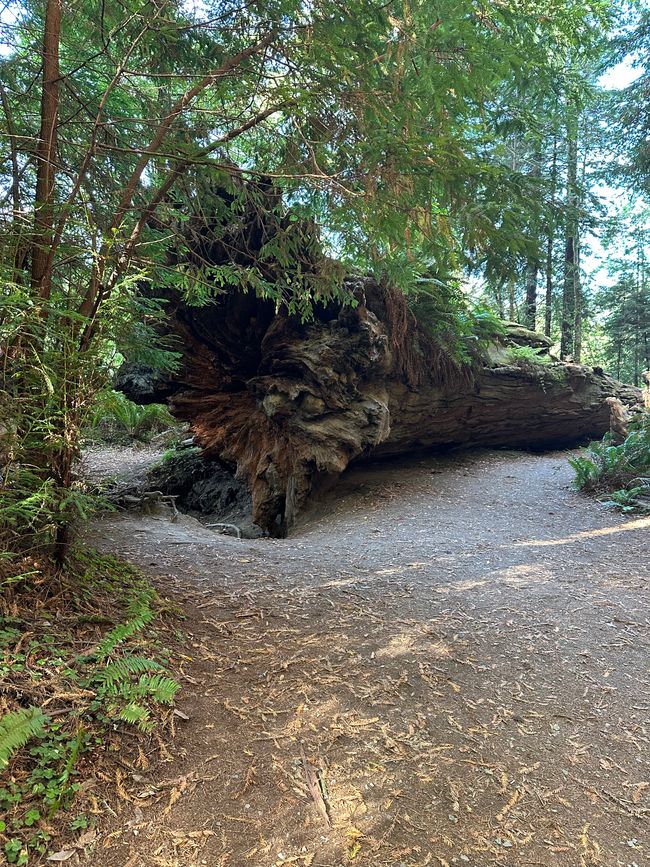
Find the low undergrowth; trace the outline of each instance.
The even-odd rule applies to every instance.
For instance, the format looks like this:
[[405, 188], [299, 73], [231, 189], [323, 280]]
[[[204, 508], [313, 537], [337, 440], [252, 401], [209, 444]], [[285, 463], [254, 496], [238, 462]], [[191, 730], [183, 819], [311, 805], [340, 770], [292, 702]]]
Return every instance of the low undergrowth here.
[[170, 414], [166, 406], [159, 404], [139, 405], [129, 400], [122, 393], [107, 389], [100, 393], [97, 399], [94, 411], [84, 432], [84, 436], [87, 441], [114, 444], [148, 443], [155, 437], [168, 432], [170, 439], [178, 435], [179, 425]]
[[0, 849], [9, 865], [35, 864], [52, 854], [64, 855], [93, 846], [95, 821], [107, 810], [114, 790], [123, 786], [118, 752], [133, 751], [139, 767], [146, 767], [149, 748], [164, 749], [163, 732], [173, 718], [171, 707], [179, 685], [170, 674], [171, 652], [164, 644], [162, 626], [173, 613], [141, 572], [114, 558], [78, 550], [63, 573], [53, 573], [33, 559], [0, 559], [0, 810]]
[[586, 455], [571, 458], [570, 463], [575, 472], [574, 484], [578, 489], [596, 493], [605, 505], [615, 507], [625, 512], [641, 511], [650, 513], [650, 412], [646, 411], [630, 424], [630, 432], [624, 441], [618, 445], [613, 444], [611, 436], [607, 434], [601, 442], [592, 443]]
[[508, 354], [509, 358], [512, 362], [521, 366], [530, 365], [547, 365], [551, 364], [551, 358], [546, 354], [541, 354], [534, 347], [522, 345], [520, 346], [513, 346], [508, 348]]

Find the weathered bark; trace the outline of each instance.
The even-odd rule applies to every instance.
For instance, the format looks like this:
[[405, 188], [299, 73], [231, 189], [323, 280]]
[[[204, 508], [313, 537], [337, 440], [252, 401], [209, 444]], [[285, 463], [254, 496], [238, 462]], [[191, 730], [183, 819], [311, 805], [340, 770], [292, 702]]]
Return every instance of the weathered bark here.
[[553, 247], [554, 239], [549, 228], [549, 235], [547, 239], [546, 265], [545, 268], [545, 302], [544, 325], [544, 334], [550, 338], [552, 327], [553, 289]]
[[[250, 485], [254, 521], [273, 534], [284, 535], [319, 479], [343, 472], [350, 462], [368, 455], [397, 455], [421, 449], [459, 445], [556, 447], [603, 435], [609, 428], [608, 396], [639, 399], [600, 371], [568, 363], [513, 362], [504, 346], [495, 345], [472, 365], [457, 364], [413, 318], [402, 295], [365, 277], [347, 281], [359, 306], [318, 308], [314, 322], [304, 325], [251, 295], [227, 294], [218, 305], [193, 309], [176, 300], [170, 307], [171, 325], [184, 342], [184, 372], [172, 381], [145, 386], [137, 376], [122, 376], [122, 388], [141, 402], [164, 394], [177, 418], [190, 421], [196, 440], [208, 455], [229, 462]], [[512, 342], [535, 344], [540, 354], [547, 350], [549, 339], [512, 327]]]

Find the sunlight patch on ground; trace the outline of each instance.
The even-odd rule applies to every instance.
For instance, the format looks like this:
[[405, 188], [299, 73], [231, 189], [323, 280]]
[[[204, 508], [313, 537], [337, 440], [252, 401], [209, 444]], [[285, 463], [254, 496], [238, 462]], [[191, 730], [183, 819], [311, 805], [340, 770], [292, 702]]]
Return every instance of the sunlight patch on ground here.
[[389, 575], [398, 574], [407, 570], [419, 570], [427, 566], [429, 564], [422, 562], [415, 562], [413, 563], [376, 570], [375, 574], [380, 575]]
[[510, 585], [526, 587], [533, 583], [546, 582], [552, 577], [552, 573], [547, 569], [539, 564], [518, 564], [490, 573], [491, 580], [495, 579]]
[[348, 587], [362, 583], [362, 579], [358, 576], [346, 576], [322, 583], [319, 585], [321, 589], [326, 589]]
[[435, 592], [439, 593], [460, 592], [464, 592], [476, 589], [485, 585], [488, 583], [487, 579], [470, 579], [463, 581], [455, 582], [439, 587], [434, 588]]
[[403, 633], [392, 638], [387, 645], [377, 651], [375, 655], [378, 659], [398, 657], [405, 654], [409, 654], [413, 652], [416, 643], [414, 636]]
[[650, 529], [650, 518], [640, 518], [619, 525], [579, 532], [562, 539], [544, 540], [532, 540], [513, 543], [513, 547], [542, 547], [572, 544], [585, 539], [590, 539], [633, 530], [646, 529]]

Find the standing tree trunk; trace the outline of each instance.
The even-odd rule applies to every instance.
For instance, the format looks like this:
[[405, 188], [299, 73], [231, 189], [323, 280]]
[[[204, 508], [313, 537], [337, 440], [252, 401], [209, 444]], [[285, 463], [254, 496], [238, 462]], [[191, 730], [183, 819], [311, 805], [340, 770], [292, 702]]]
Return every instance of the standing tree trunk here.
[[504, 282], [500, 277], [495, 282], [495, 297], [497, 308], [498, 314], [501, 319], [505, 319], [505, 310], [503, 292], [504, 286]]
[[537, 290], [537, 280], [539, 265], [537, 258], [528, 262], [526, 268], [526, 299], [524, 323], [527, 328], [534, 331], [536, 323], [536, 314], [537, 306], [536, 302]]
[[43, 78], [41, 100], [41, 117], [39, 139], [37, 149], [37, 176], [36, 183], [34, 229], [31, 263], [31, 283], [40, 298], [45, 301], [49, 300], [51, 292], [51, 277], [50, 250], [53, 226], [53, 203], [56, 166], [57, 130], [59, 99], [59, 55], [62, 5], [60, 0], [47, 0], [42, 58], [43, 64]]
[[586, 141], [583, 145], [583, 156], [580, 189], [576, 191], [575, 240], [574, 244], [575, 258], [575, 266], [573, 270], [574, 296], [574, 360], [580, 364], [582, 353], [583, 322], [584, 314], [584, 301], [580, 273], [580, 266], [581, 248], [579, 226], [579, 216], [583, 206], [583, 193], [585, 186], [587, 155], [587, 146]]
[[[526, 288], [524, 318], [524, 323], [527, 328], [534, 331], [536, 326], [537, 308], [537, 281], [539, 269], [539, 257], [538, 253], [539, 239], [539, 222], [536, 216], [532, 222], [531, 228], [532, 240], [535, 246], [535, 250], [532, 256], [529, 256], [526, 266]], [[532, 159], [532, 163], [529, 174], [532, 179], [539, 179], [541, 175], [541, 166], [542, 158], [541, 147], [538, 142], [535, 147]]]
[[576, 287], [578, 228], [577, 191], [577, 151], [578, 129], [578, 112], [575, 102], [572, 98], [567, 105], [567, 174], [566, 197], [567, 212], [566, 219], [564, 273], [561, 344], [560, 354], [563, 359], [573, 354], [575, 345]]
[[553, 304], [553, 257], [555, 237], [555, 222], [553, 214], [556, 206], [555, 200], [557, 185], [557, 135], [553, 136], [553, 150], [551, 170], [551, 188], [550, 192], [552, 213], [549, 217], [547, 232], [546, 264], [545, 268], [546, 274], [545, 310], [544, 333], [547, 337], [551, 337]]
[[546, 280], [544, 332], [545, 336], [550, 337], [552, 328], [553, 281], [553, 252], [554, 240], [552, 230], [549, 230], [547, 241], [545, 276]]
[[573, 270], [574, 302], [574, 346], [573, 355], [575, 363], [580, 363], [582, 352], [582, 341], [584, 302], [580, 277], [580, 254], [579, 239], [576, 234], [574, 242], [574, 256], [575, 258]]

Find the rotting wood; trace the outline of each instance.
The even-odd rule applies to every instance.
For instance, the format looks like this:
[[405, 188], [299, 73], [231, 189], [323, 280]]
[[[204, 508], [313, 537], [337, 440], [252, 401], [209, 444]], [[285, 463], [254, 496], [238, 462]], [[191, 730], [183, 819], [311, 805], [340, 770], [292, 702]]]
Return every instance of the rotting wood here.
[[[214, 305], [199, 308], [187, 306], [177, 296], [169, 299], [169, 327], [183, 340], [183, 371], [172, 379], [155, 381], [136, 368], [125, 368], [119, 386], [138, 402], [166, 399], [175, 417], [190, 422], [195, 438], [207, 457], [220, 458], [246, 480], [251, 491], [253, 520], [271, 535], [285, 536], [311, 493], [338, 476], [352, 462], [371, 455], [380, 457], [454, 446], [484, 446], [544, 449], [564, 447], [604, 435], [611, 425], [607, 398], [616, 397], [624, 404], [640, 402], [640, 390], [616, 382], [600, 369], [562, 362], [538, 363], [508, 355], [508, 347], [498, 341], [464, 365], [455, 360], [413, 316], [403, 295], [369, 278], [348, 278], [347, 289], [358, 306], [317, 306], [313, 321], [305, 324], [251, 294], [227, 293]], [[543, 354], [545, 337], [528, 332], [534, 350]], [[526, 342], [526, 329], [517, 328], [514, 343]]]

